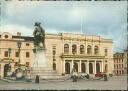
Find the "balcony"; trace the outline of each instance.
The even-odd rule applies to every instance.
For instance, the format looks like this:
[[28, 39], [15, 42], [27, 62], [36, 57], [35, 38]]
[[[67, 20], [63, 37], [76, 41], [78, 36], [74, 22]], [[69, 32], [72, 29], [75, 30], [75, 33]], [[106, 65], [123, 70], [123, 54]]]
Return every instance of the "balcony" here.
[[89, 54], [91, 55], [87, 54], [66, 54], [62, 53], [61, 58], [95, 58], [93, 59], [97, 58], [95, 59], [101, 59], [105, 58], [105, 56], [97, 55], [99, 54], [95, 55]]

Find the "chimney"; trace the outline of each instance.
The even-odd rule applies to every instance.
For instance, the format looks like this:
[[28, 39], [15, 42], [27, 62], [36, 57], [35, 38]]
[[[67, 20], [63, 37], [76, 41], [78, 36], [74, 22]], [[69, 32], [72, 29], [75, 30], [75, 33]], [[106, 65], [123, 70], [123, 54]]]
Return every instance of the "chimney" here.
[[17, 36], [21, 36], [21, 32], [17, 32]]

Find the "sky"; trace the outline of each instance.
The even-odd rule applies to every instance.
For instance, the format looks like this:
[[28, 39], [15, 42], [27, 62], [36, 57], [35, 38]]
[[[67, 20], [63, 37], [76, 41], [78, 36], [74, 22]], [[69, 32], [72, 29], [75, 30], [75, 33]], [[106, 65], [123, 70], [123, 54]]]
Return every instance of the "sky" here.
[[45, 29], [46, 33], [71, 33], [80, 34], [101, 36], [101, 37], [111, 39], [113, 40], [113, 52], [122, 52], [126, 49], [127, 45], [127, 34], [128, 36], [127, 29], [127, 2], [125, 1], [77, 1], [79, 2], [73, 1], [32, 1], [19, 1], [15, 0], [11, 1], [6, 1], [2, 0], [1, 3], [1, 22], [0, 31], [1, 35], [4, 32], [9, 32], [16, 35], [17, 32], [21, 32], [23, 36], [33, 36], [34, 27], [34, 23], [37, 22], [41, 22], [41, 26]]

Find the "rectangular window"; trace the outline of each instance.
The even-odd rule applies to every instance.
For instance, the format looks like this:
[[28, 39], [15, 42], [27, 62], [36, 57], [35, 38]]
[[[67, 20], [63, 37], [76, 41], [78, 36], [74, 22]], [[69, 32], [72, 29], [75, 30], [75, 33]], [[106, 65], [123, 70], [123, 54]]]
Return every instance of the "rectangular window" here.
[[123, 69], [123, 65], [122, 63], [122, 67]]
[[115, 70], [116, 69], [116, 65], [114, 65]]
[[108, 52], [107, 48], [106, 50], [105, 48], [105, 56], [107, 56]]
[[29, 46], [31, 44], [27, 43], [26, 42], [26, 46]]
[[26, 52], [26, 58], [29, 58], [30, 54], [29, 56], [29, 52]]
[[4, 56], [7, 57], [8, 57], [8, 51], [5, 51]]
[[56, 59], [53, 59], [53, 61], [56, 61]]
[[15, 57], [19, 57], [19, 52], [15, 52]]
[[57, 54], [56, 53], [55, 49], [54, 51], [53, 49], [53, 55]]
[[29, 67], [29, 62], [26, 62], [26, 66]]

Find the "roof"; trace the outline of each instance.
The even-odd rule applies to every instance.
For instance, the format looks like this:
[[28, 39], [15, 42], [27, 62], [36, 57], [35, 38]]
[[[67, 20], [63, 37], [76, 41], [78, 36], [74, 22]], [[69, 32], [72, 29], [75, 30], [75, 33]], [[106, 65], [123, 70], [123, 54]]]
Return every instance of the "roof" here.
[[12, 36], [12, 38], [19, 38], [23, 39], [27, 41], [33, 41], [34, 39], [34, 37], [24, 36], [19, 36], [21, 37], [17, 36]]

